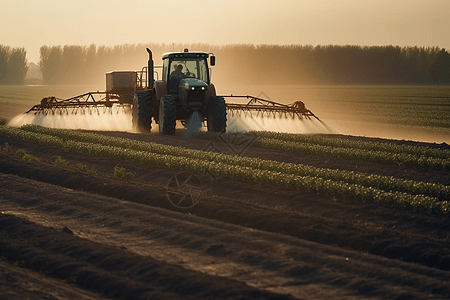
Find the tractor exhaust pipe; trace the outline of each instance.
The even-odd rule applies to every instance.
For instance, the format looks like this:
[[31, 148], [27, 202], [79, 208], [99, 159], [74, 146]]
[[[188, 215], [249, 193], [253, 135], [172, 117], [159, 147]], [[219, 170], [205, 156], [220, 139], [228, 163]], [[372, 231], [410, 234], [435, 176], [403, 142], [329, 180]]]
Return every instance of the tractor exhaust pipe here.
[[153, 89], [154, 77], [154, 65], [152, 57], [152, 51], [148, 48], [146, 48], [147, 51], [149, 55], [148, 66], [147, 72], [148, 84], [147, 86], [149, 90]]

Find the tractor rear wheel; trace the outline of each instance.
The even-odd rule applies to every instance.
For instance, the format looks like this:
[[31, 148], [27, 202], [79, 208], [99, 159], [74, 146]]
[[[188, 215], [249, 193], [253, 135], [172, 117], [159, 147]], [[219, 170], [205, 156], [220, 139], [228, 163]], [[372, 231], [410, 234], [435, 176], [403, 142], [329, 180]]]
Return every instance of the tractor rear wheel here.
[[137, 130], [142, 133], [150, 133], [151, 129], [152, 107], [152, 96], [151, 92], [146, 91], [144, 92], [137, 92], [134, 94], [132, 115], [132, 119], [133, 127]]
[[165, 94], [161, 97], [159, 109], [159, 130], [160, 134], [173, 135], [175, 134], [176, 118], [176, 99], [174, 95]]
[[209, 132], [216, 132], [225, 133], [227, 124], [227, 112], [226, 110], [227, 108], [224, 97], [210, 96], [207, 114], [207, 127]]

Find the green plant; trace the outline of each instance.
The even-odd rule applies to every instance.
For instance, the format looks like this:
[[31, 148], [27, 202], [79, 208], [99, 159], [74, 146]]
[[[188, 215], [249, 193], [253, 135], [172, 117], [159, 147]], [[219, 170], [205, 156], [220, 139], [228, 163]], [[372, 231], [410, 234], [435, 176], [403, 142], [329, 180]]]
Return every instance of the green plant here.
[[27, 162], [40, 162], [40, 159], [39, 158], [34, 156], [30, 154], [27, 154], [23, 156], [22, 159], [23, 160]]
[[77, 164], [76, 166], [79, 171], [85, 171], [87, 170], [87, 166], [81, 163]]
[[18, 149], [15, 153], [16, 155], [24, 161], [29, 162], [39, 162], [40, 160], [40, 159], [28, 153], [27, 152], [26, 150], [22, 149]]
[[15, 151], [16, 156], [17, 156], [22, 159], [27, 153], [28, 152], [24, 149], [19, 149]]
[[[344, 139], [325, 137], [317, 135], [299, 135], [283, 133], [263, 132], [251, 132], [257, 136], [255, 143], [262, 147], [288, 151], [295, 151], [326, 156], [333, 156], [343, 158], [387, 162], [399, 165], [407, 164], [419, 166], [426, 166], [450, 171], [450, 150], [441, 150], [422, 147], [399, 145], [388, 143], [380, 143], [348, 140]], [[140, 151], [147, 151], [160, 154], [169, 154], [175, 156], [181, 156], [211, 161], [221, 157], [214, 153], [153, 143], [149, 143], [121, 138], [110, 137], [98, 134], [59, 129], [47, 128], [35, 125], [24, 125], [21, 130], [47, 135], [45, 143], [57, 146], [62, 146], [66, 140], [105, 145]], [[28, 140], [37, 141], [39, 137], [24, 132], [19, 134]], [[197, 136], [202, 136], [202, 132]], [[206, 132], [205, 136], [209, 136]]]
[[1, 148], [0, 152], [4, 154], [8, 154], [10, 150], [10, 147], [8, 143], [7, 142], [3, 145], [5, 146]]
[[5, 117], [0, 117], [0, 126], [5, 125], [7, 125], [10, 119]]
[[60, 156], [58, 156], [55, 161], [55, 164], [58, 166], [63, 167], [67, 167], [67, 163], [65, 159], [64, 159]]
[[131, 178], [135, 176], [135, 174], [131, 172], [126, 172], [126, 169], [123, 167], [118, 166], [120, 165], [116, 165], [114, 169], [114, 176], [117, 178], [122, 179], [126, 179]]

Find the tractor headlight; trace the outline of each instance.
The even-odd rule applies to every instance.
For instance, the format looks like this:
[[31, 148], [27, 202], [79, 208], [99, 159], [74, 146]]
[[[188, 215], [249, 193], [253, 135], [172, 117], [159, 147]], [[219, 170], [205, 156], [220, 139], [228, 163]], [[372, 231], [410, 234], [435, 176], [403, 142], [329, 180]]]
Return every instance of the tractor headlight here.
[[191, 90], [195, 90], [195, 87], [191, 87]]
[[205, 87], [200, 88], [203, 90], [205, 90]]

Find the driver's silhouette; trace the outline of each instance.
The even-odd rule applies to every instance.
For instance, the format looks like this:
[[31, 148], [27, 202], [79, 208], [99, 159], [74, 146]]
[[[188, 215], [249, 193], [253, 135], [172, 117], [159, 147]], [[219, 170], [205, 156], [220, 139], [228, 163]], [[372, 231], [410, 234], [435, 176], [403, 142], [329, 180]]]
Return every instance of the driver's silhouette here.
[[182, 78], [184, 74], [182, 73], [183, 67], [180, 63], [178, 66], [176, 66], [174, 71], [170, 74], [170, 78], [173, 79], [174, 79], [178, 80]]

